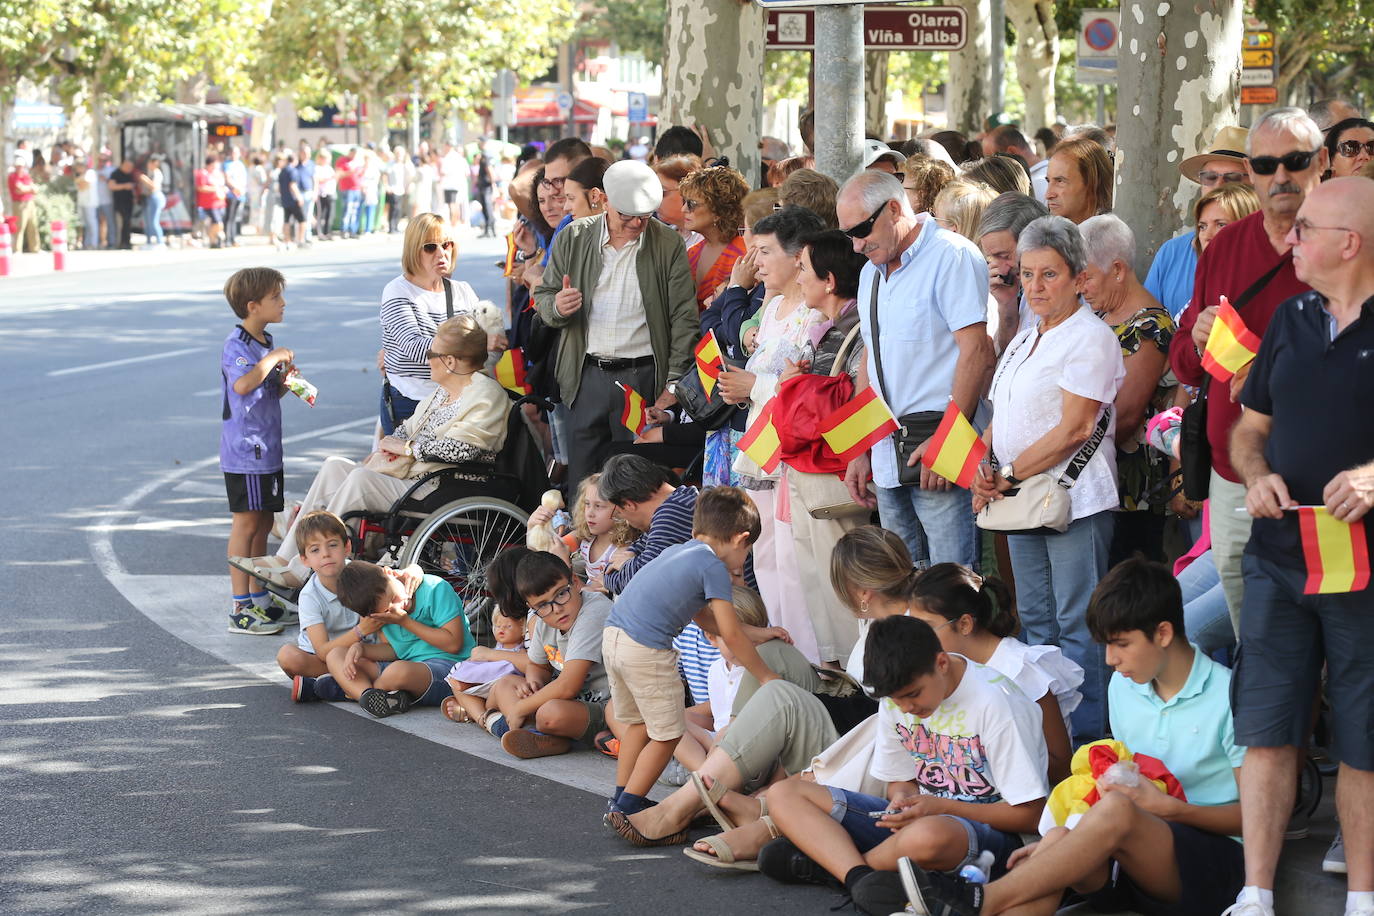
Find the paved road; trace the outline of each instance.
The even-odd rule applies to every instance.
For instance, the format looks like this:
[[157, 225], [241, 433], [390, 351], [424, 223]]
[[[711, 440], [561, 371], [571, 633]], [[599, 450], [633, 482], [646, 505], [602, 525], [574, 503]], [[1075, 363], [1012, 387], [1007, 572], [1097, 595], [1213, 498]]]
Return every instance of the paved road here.
[[[512, 768], [486, 736], [453, 728], [431, 709], [379, 723], [342, 707], [294, 705], [269, 664], [279, 640], [224, 635], [227, 581], [222, 565], [227, 520], [215, 457], [219, 426], [217, 352], [233, 321], [218, 289], [231, 269], [256, 262], [277, 265], [288, 277], [286, 322], [276, 332], [321, 393], [314, 409], [287, 398], [288, 492], [302, 493], [317, 459], [332, 452], [362, 453], [377, 395], [375, 314], [381, 286], [398, 271], [397, 242], [323, 244], [308, 252], [210, 252], [115, 270], [0, 280], [0, 392], [8, 450], [0, 532], [5, 613], [0, 619], [0, 771], [0, 913], [182, 914], [524, 912], [719, 913], [824, 912], [836, 898], [815, 888], [785, 888], [758, 877], [712, 872], [669, 850], [634, 850], [599, 826], [610, 762], [587, 752]], [[497, 296], [496, 243], [472, 241], [458, 268], [485, 298]]]

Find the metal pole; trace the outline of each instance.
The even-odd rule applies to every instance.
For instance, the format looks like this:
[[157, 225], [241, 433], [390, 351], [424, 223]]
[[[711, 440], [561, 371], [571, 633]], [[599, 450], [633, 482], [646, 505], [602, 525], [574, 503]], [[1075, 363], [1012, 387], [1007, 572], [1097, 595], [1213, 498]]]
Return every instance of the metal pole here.
[[1005, 105], [1005, 76], [1006, 20], [1004, 0], [990, 0], [991, 24], [992, 37], [990, 59], [991, 66], [990, 79], [990, 107], [993, 112], [1003, 112]]
[[864, 136], [864, 68], [863, 5], [822, 5], [815, 9], [815, 123], [818, 127], [815, 137], [817, 169], [842, 184], [858, 170], [862, 161], [862, 143]]
[[410, 137], [409, 147], [412, 154], [418, 149], [420, 136], [420, 120], [422, 113], [418, 82], [412, 82], [412, 89], [410, 99], [411, 106]]
[[1096, 111], [1096, 123], [1098, 127], [1105, 127], [1106, 122], [1105, 85], [1100, 82], [1097, 86]]

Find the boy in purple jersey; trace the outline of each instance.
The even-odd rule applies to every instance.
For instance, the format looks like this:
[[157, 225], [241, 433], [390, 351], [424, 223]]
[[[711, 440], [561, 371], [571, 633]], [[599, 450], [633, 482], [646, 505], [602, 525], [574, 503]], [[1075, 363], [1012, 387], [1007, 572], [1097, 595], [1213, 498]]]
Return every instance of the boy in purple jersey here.
[[[228, 549], [229, 558], [264, 556], [275, 513], [283, 508], [283, 470], [280, 397], [287, 391], [285, 381], [293, 360], [292, 350], [274, 346], [265, 326], [283, 320], [285, 277], [271, 268], [245, 268], [234, 273], [226, 282], [223, 291], [234, 313], [242, 320], [224, 342], [221, 363], [223, 400], [220, 456], [232, 517]], [[285, 611], [273, 606], [266, 590], [254, 591], [250, 573], [230, 564], [233, 601], [229, 617], [229, 632], [253, 635], [272, 635], [282, 632]]]

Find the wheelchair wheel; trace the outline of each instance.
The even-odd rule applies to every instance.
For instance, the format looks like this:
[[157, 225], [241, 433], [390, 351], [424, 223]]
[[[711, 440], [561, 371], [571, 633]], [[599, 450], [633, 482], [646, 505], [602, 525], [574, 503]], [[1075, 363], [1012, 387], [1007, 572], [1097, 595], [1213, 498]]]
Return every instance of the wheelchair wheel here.
[[466, 497], [442, 506], [419, 523], [403, 545], [398, 560], [400, 566], [418, 564], [425, 573], [442, 577], [451, 584], [461, 599], [475, 638], [485, 643], [482, 634], [489, 631], [489, 615], [491, 596], [486, 583], [486, 566], [502, 550], [525, 543], [527, 514], [511, 503], [482, 497]]

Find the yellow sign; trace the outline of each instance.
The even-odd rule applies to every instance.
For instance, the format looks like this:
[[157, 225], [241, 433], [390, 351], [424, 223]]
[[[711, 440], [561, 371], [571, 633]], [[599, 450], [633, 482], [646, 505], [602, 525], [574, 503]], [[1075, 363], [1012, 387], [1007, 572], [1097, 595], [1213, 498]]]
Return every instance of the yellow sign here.
[[1275, 61], [1275, 55], [1272, 50], [1262, 49], [1251, 50], [1246, 48], [1243, 52], [1243, 67], [1252, 67], [1266, 68], [1274, 66]]
[[1244, 47], [1248, 49], [1272, 49], [1275, 45], [1275, 33], [1272, 31], [1246, 31], [1244, 38]]

